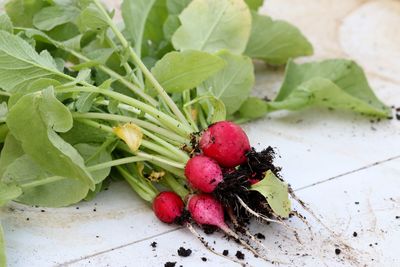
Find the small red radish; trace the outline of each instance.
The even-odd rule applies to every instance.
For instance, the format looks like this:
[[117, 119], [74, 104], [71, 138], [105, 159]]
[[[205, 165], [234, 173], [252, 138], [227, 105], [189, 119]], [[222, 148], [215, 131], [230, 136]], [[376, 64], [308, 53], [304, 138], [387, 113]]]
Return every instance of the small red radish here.
[[183, 214], [184, 204], [182, 200], [176, 193], [168, 191], [164, 191], [157, 195], [153, 202], [153, 210], [158, 219], [165, 223], [173, 223]]
[[229, 231], [229, 227], [225, 224], [224, 217], [224, 211], [222, 206], [212, 195], [206, 194], [197, 194], [199, 195], [194, 195], [190, 197], [188, 204], [188, 211], [190, 212], [191, 216], [196, 223], [200, 225], [210, 225], [215, 226], [226, 232]]
[[211, 158], [204, 156], [195, 156], [188, 161], [185, 167], [185, 175], [188, 181], [193, 188], [200, 190], [206, 193], [211, 193], [223, 179], [222, 171], [220, 167], [216, 161]]
[[232, 122], [226, 121], [221, 121], [210, 126], [201, 136], [199, 144], [201, 149], [205, 155], [214, 159], [223, 167], [230, 168], [238, 166], [246, 161], [246, 153], [251, 149], [249, 141], [247, 136], [241, 127]]
[[[225, 222], [224, 217], [224, 210], [222, 205], [212, 195], [208, 194], [198, 194], [190, 197], [187, 207], [190, 213], [192, 218], [197, 224], [202, 225], [209, 225], [216, 226], [228, 235], [236, 239], [241, 244], [246, 248], [250, 250], [255, 255], [262, 258], [267, 261], [269, 261], [268, 259], [261, 255], [252, 247], [248, 244], [242, 239], [232, 230], [229, 227]], [[190, 223], [188, 228], [191, 228]]]

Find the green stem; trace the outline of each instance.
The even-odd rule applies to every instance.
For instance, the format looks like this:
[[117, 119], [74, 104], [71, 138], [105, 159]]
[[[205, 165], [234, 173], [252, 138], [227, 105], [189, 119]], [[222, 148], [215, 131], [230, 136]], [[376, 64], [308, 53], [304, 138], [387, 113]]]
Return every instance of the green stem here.
[[9, 97], [11, 96], [11, 93], [4, 91], [0, 90], [0, 96], [4, 96]]
[[38, 180], [33, 182], [22, 184], [18, 185], [23, 188], [28, 188], [35, 187], [52, 183], [66, 179], [67, 179], [66, 177], [58, 176], [52, 176], [47, 178]]
[[189, 191], [181, 184], [176, 180], [174, 176], [168, 173], [164, 176], [164, 177], [162, 181], [170, 188], [176, 193], [183, 199], [189, 194]]
[[[199, 130], [196, 122], [195, 122], [191, 113], [191, 109], [190, 104], [187, 108], [183, 107], [186, 116], [188, 120], [195, 132], [198, 132]], [[190, 92], [189, 90], [182, 92], [183, 102], [185, 103], [189, 103], [191, 100], [190, 96]]]
[[133, 157], [128, 157], [116, 160], [114, 160], [106, 162], [100, 164], [94, 165], [87, 167], [87, 169], [90, 173], [91, 172], [108, 168], [121, 165], [138, 162], [146, 160], [144, 158], [136, 156], [131, 156]]
[[149, 105], [120, 93], [108, 90], [102, 90], [94, 86], [90, 86], [90, 84], [85, 84], [84, 83], [85, 87], [79, 87], [69, 88], [63, 89], [63, 86], [55, 88], [58, 89], [58, 92], [70, 93], [75, 92], [82, 92], [97, 93], [105, 95], [119, 101], [137, 108], [155, 117], [161, 121], [169, 127], [169, 128], [186, 137], [191, 134], [192, 130], [188, 126], [184, 125], [180, 122], [160, 111]]
[[128, 42], [122, 34], [117, 28], [113, 21], [109, 16], [107, 12], [99, 1], [100, 0], [94, 0], [94, 2], [99, 9], [107, 20], [108, 24], [124, 48], [127, 49], [132, 60], [136, 65], [143, 73], [148, 80], [154, 87], [160, 95], [166, 102], [176, 116], [180, 121], [182, 123], [186, 125], [184, 126], [189, 126], [184, 116], [178, 107], [175, 103], [169, 96], [152, 74], [147, 68], [142, 61], [135, 52], [130, 46]]
[[132, 122], [140, 127], [156, 133], [166, 137], [172, 140], [174, 140], [182, 144], [186, 143], [188, 140], [178, 135], [171, 131], [158, 126], [146, 121], [121, 115], [110, 114], [106, 113], [73, 113], [73, 118], [94, 119], [98, 119], [111, 121], [126, 122]]
[[152, 203], [153, 199], [157, 196], [158, 192], [153, 188], [149, 186], [149, 185], [139, 181], [139, 179], [137, 179], [128, 173], [125, 169], [120, 166], [116, 166], [117, 169], [122, 176], [129, 184], [132, 188], [140, 197], [149, 202]]
[[[189, 158], [182, 159], [181, 153], [177, 154], [177, 153], [156, 144], [148, 141], [143, 139], [140, 146], [151, 150], [157, 152], [163, 156], [167, 157], [166, 158], [174, 160], [174, 165], [176, 161], [186, 163], [188, 159]], [[106, 125], [87, 119], [77, 119], [81, 122], [87, 125], [104, 131], [108, 133], [114, 134], [114, 132], [112, 128]], [[139, 153], [141, 152], [137, 152], [135, 153]]]

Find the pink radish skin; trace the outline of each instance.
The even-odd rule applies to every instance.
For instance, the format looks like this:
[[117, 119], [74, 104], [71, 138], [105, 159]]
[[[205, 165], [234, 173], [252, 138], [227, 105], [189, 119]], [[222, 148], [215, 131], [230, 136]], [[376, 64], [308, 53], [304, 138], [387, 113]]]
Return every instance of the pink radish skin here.
[[185, 175], [188, 181], [192, 187], [206, 193], [212, 193], [216, 187], [223, 179], [222, 171], [220, 167], [216, 161], [208, 157], [204, 156], [195, 156], [188, 161], [185, 167]]
[[182, 214], [184, 208], [184, 204], [181, 198], [177, 194], [173, 192], [165, 191], [157, 195], [153, 202], [153, 210], [155, 214], [159, 220], [165, 223], [172, 223], [176, 221]]
[[224, 231], [230, 231], [229, 227], [225, 224], [224, 219], [224, 211], [222, 206], [212, 195], [206, 194], [197, 194], [199, 195], [194, 195], [190, 197], [187, 208], [191, 215], [191, 216], [196, 223], [200, 225], [212, 225], [217, 227]]
[[221, 121], [210, 126], [202, 135], [199, 144], [201, 149], [205, 155], [214, 159], [222, 166], [228, 168], [232, 168], [237, 166], [246, 162], [246, 153], [251, 149], [249, 141], [247, 136], [240, 126], [228, 121]]

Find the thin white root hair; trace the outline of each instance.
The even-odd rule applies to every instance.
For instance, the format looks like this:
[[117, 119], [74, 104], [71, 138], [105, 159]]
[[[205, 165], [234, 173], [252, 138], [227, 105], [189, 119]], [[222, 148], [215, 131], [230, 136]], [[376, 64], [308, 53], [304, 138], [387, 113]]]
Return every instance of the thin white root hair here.
[[232, 210], [230, 209], [228, 209], [228, 214], [231, 220], [235, 227], [243, 229], [245, 232], [245, 236], [249, 238], [258, 245], [264, 250], [268, 252], [268, 250], [260, 240], [259, 240], [252, 234], [246, 229], [240, 226], [237, 221], [236, 217], [234, 215]]
[[204, 245], [204, 247], [212, 253], [218, 256], [222, 257], [238, 264], [242, 266], [245, 266], [245, 264], [230, 257], [229, 257], [217, 252], [211, 247], [209, 245], [204, 239], [195, 229], [190, 223], [186, 223], [186, 226], [189, 231]]
[[272, 260], [260, 254], [251, 246], [238, 236], [236, 233], [226, 226], [227, 227], [219, 228], [222, 230], [229, 236], [230, 236], [236, 240], [245, 248], [254, 254], [255, 256], [260, 258], [267, 262], [269, 262], [273, 264], [284, 264], [283, 262]]
[[280, 220], [277, 220], [271, 219], [263, 215], [258, 213], [250, 208], [237, 194], [236, 196], [239, 202], [242, 206], [244, 208], [251, 214], [257, 218], [261, 219], [267, 222], [275, 223], [279, 224], [283, 226], [289, 230], [293, 232], [296, 239], [301, 245], [302, 243], [296, 230], [288, 225], [284, 222]]

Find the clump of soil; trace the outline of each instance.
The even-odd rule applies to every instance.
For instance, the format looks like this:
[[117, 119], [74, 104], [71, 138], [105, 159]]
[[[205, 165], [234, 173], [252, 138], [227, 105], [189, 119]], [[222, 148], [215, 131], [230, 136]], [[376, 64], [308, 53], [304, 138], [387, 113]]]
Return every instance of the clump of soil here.
[[248, 190], [251, 185], [251, 181], [256, 182], [263, 179], [267, 171], [272, 171], [278, 178], [281, 168], [274, 165], [275, 153], [275, 152], [271, 146], [257, 153], [253, 147], [246, 155], [248, 161], [235, 169], [231, 169], [224, 172], [224, 179], [213, 192], [214, 196], [227, 208], [232, 208], [240, 225], [247, 225], [251, 217], [247, 211], [243, 208], [238, 199], [238, 196], [251, 209], [256, 212], [269, 217], [272, 215], [271, 210], [264, 196], [257, 192]]
[[239, 260], [244, 260], [245, 256], [245, 254], [244, 254], [240, 251], [238, 250], [235, 255]]
[[150, 245], [151, 247], [156, 248], [157, 246], [157, 242], [152, 242]]
[[257, 237], [255, 238], [261, 239], [265, 239], [265, 236], [263, 234], [259, 233], [258, 232], [255, 236]]
[[201, 259], [204, 263], [205, 261], [206, 263], [207, 259], [206, 257], [202, 257]]
[[192, 251], [191, 249], [186, 249], [182, 247], [180, 247], [177, 251], [179, 256], [183, 257], [187, 257], [191, 255]]
[[230, 253], [229, 252], [228, 250], [224, 250], [222, 254], [225, 256], [226, 256]]
[[164, 265], [164, 267], [175, 267], [176, 266], [176, 262], [166, 262]]

